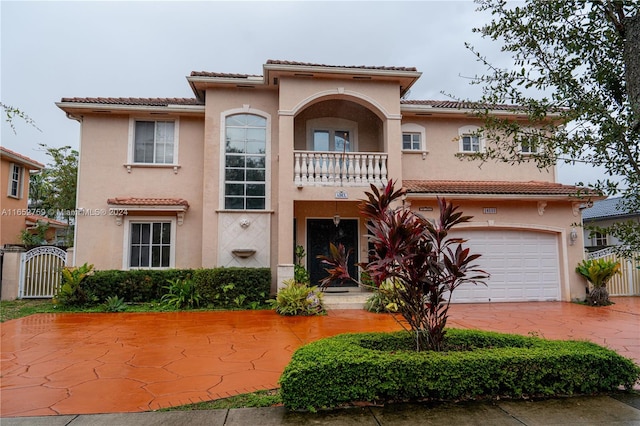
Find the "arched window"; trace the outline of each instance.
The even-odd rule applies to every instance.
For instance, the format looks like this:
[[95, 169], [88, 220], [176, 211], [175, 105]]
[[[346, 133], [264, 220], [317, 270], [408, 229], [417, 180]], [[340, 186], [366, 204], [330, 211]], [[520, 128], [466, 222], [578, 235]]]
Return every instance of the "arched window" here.
[[262, 210], [266, 209], [267, 124], [267, 119], [261, 116], [243, 113], [226, 116], [225, 121], [225, 149], [224, 172], [224, 208], [228, 210]]

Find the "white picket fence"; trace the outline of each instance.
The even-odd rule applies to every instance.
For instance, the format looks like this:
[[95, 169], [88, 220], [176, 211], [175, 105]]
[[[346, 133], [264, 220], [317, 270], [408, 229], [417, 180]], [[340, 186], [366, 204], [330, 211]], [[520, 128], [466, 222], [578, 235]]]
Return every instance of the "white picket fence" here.
[[640, 266], [640, 253], [635, 253], [630, 259], [617, 256], [610, 247], [601, 250], [587, 254], [587, 259], [597, 259], [604, 258], [608, 260], [619, 261], [621, 265], [621, 274], [616, 274], [607, 285], [610, 296], [633, 296], [640, 295], [640, 269], [637, 268]]

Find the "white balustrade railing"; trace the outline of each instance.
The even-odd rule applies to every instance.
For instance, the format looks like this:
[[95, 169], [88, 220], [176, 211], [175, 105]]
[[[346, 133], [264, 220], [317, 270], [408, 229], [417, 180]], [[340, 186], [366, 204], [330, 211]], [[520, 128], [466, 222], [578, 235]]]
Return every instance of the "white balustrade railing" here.
[[363, 152], [351, 153], [306, 151], [294, 151], [294, 181], [297, 186], [368, 186], [373, 183], [378, 186], [387, 184], [387, 155], [383, 153], [371, 153]]

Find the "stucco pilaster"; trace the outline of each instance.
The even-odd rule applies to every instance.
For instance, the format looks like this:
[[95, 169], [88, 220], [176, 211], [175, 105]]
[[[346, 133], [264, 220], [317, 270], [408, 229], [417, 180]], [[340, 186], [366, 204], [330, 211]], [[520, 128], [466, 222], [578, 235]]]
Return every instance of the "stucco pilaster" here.
[[387, 164], [388, 178], [398, 182], [396, 187], [402, 186], [402, 150], [401, 144], [402, 140], [401, 119], [398, 117], [391, 117], [386, 120], [384, 139], [384, 149], [388, 156]]
[[[277, 196], [278, 202], [274, 205], [275, 209], [277, 226], [277, 265], [293, 265], [293, 248], [294, 240], [293, 223], [294, 215], [293, 194], [296, 190], [293, 181], [294, 119], [293, 115], [281, 115], [279, 117], [279, 136], [278, 163], [279, 167]], [[279, 288], [281, 286], [282, 278], [278, 272], [277, 282]]]

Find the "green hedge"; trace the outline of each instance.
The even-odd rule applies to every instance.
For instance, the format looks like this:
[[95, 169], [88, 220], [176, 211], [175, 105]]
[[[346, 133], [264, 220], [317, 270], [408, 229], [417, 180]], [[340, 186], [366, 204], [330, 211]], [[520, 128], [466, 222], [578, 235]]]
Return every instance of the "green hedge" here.
[[202, 298], [202, 303], [217, 306], [243, 306], [254, 302], [262, 304], [269, 298], [271, 285], [271, 272], [269, 268], [242, 268], [233, 267], [229, 268], [201, 269], [195, 271], [193, 277], [196, 287]]
[[105, 301], [107, 297], [116, 295], [128, 302], [140, 303], [141, 302], [150, 302], [159, 300], [164, 293], [163, 286], [167, 286], [167, 280], [173, 280], [179, 278], [185, 278], [193, 274], [194, 271], [190, 269], [169, 269], [165, 270], [109, 270], [95, 271], [94, 274], [85, 278], [82, 283], [83, 288], [97, 298], [97, 302], [101, 303]]
[[206, 269], [129, 270], [128, 271], [114, 270], [97, 271], [82, 282], [82, 287], [96, 297], [96, 303], [103, 303], [107, 297], [116, 295], [128, 302], [149, 302], [158, 301], [166, 291], [164, 288], [169, 280], [192, 278], [201, 297], [201, 306], [222, 307], [237, 307], [248, 306], [252, 303], [264, 304], [270, 293], [271, 273], [269, 268], [216, 268]]
[[462, 400], [480, 397], [523, 397], [582, 394], [614, 390], [622, 385], [629, 389], [640, 379], [640, 368], [630, 360], [593, 343], [581, 341], [553, 341], [537, 338], [478, 331], [449, 329], [446, 336], [446, 342], [450, 350], [445, 352], [416, 352], [412, 350], [416, 338], [406, 332], [387, 333], [345, 334], [311, 343], [297, 350], [280, 378], [281, 392], [284, 404], [288, 409], [307, 409], [328, 408], [355, 401], [405, 401], [431, 399], [442, 400]]

